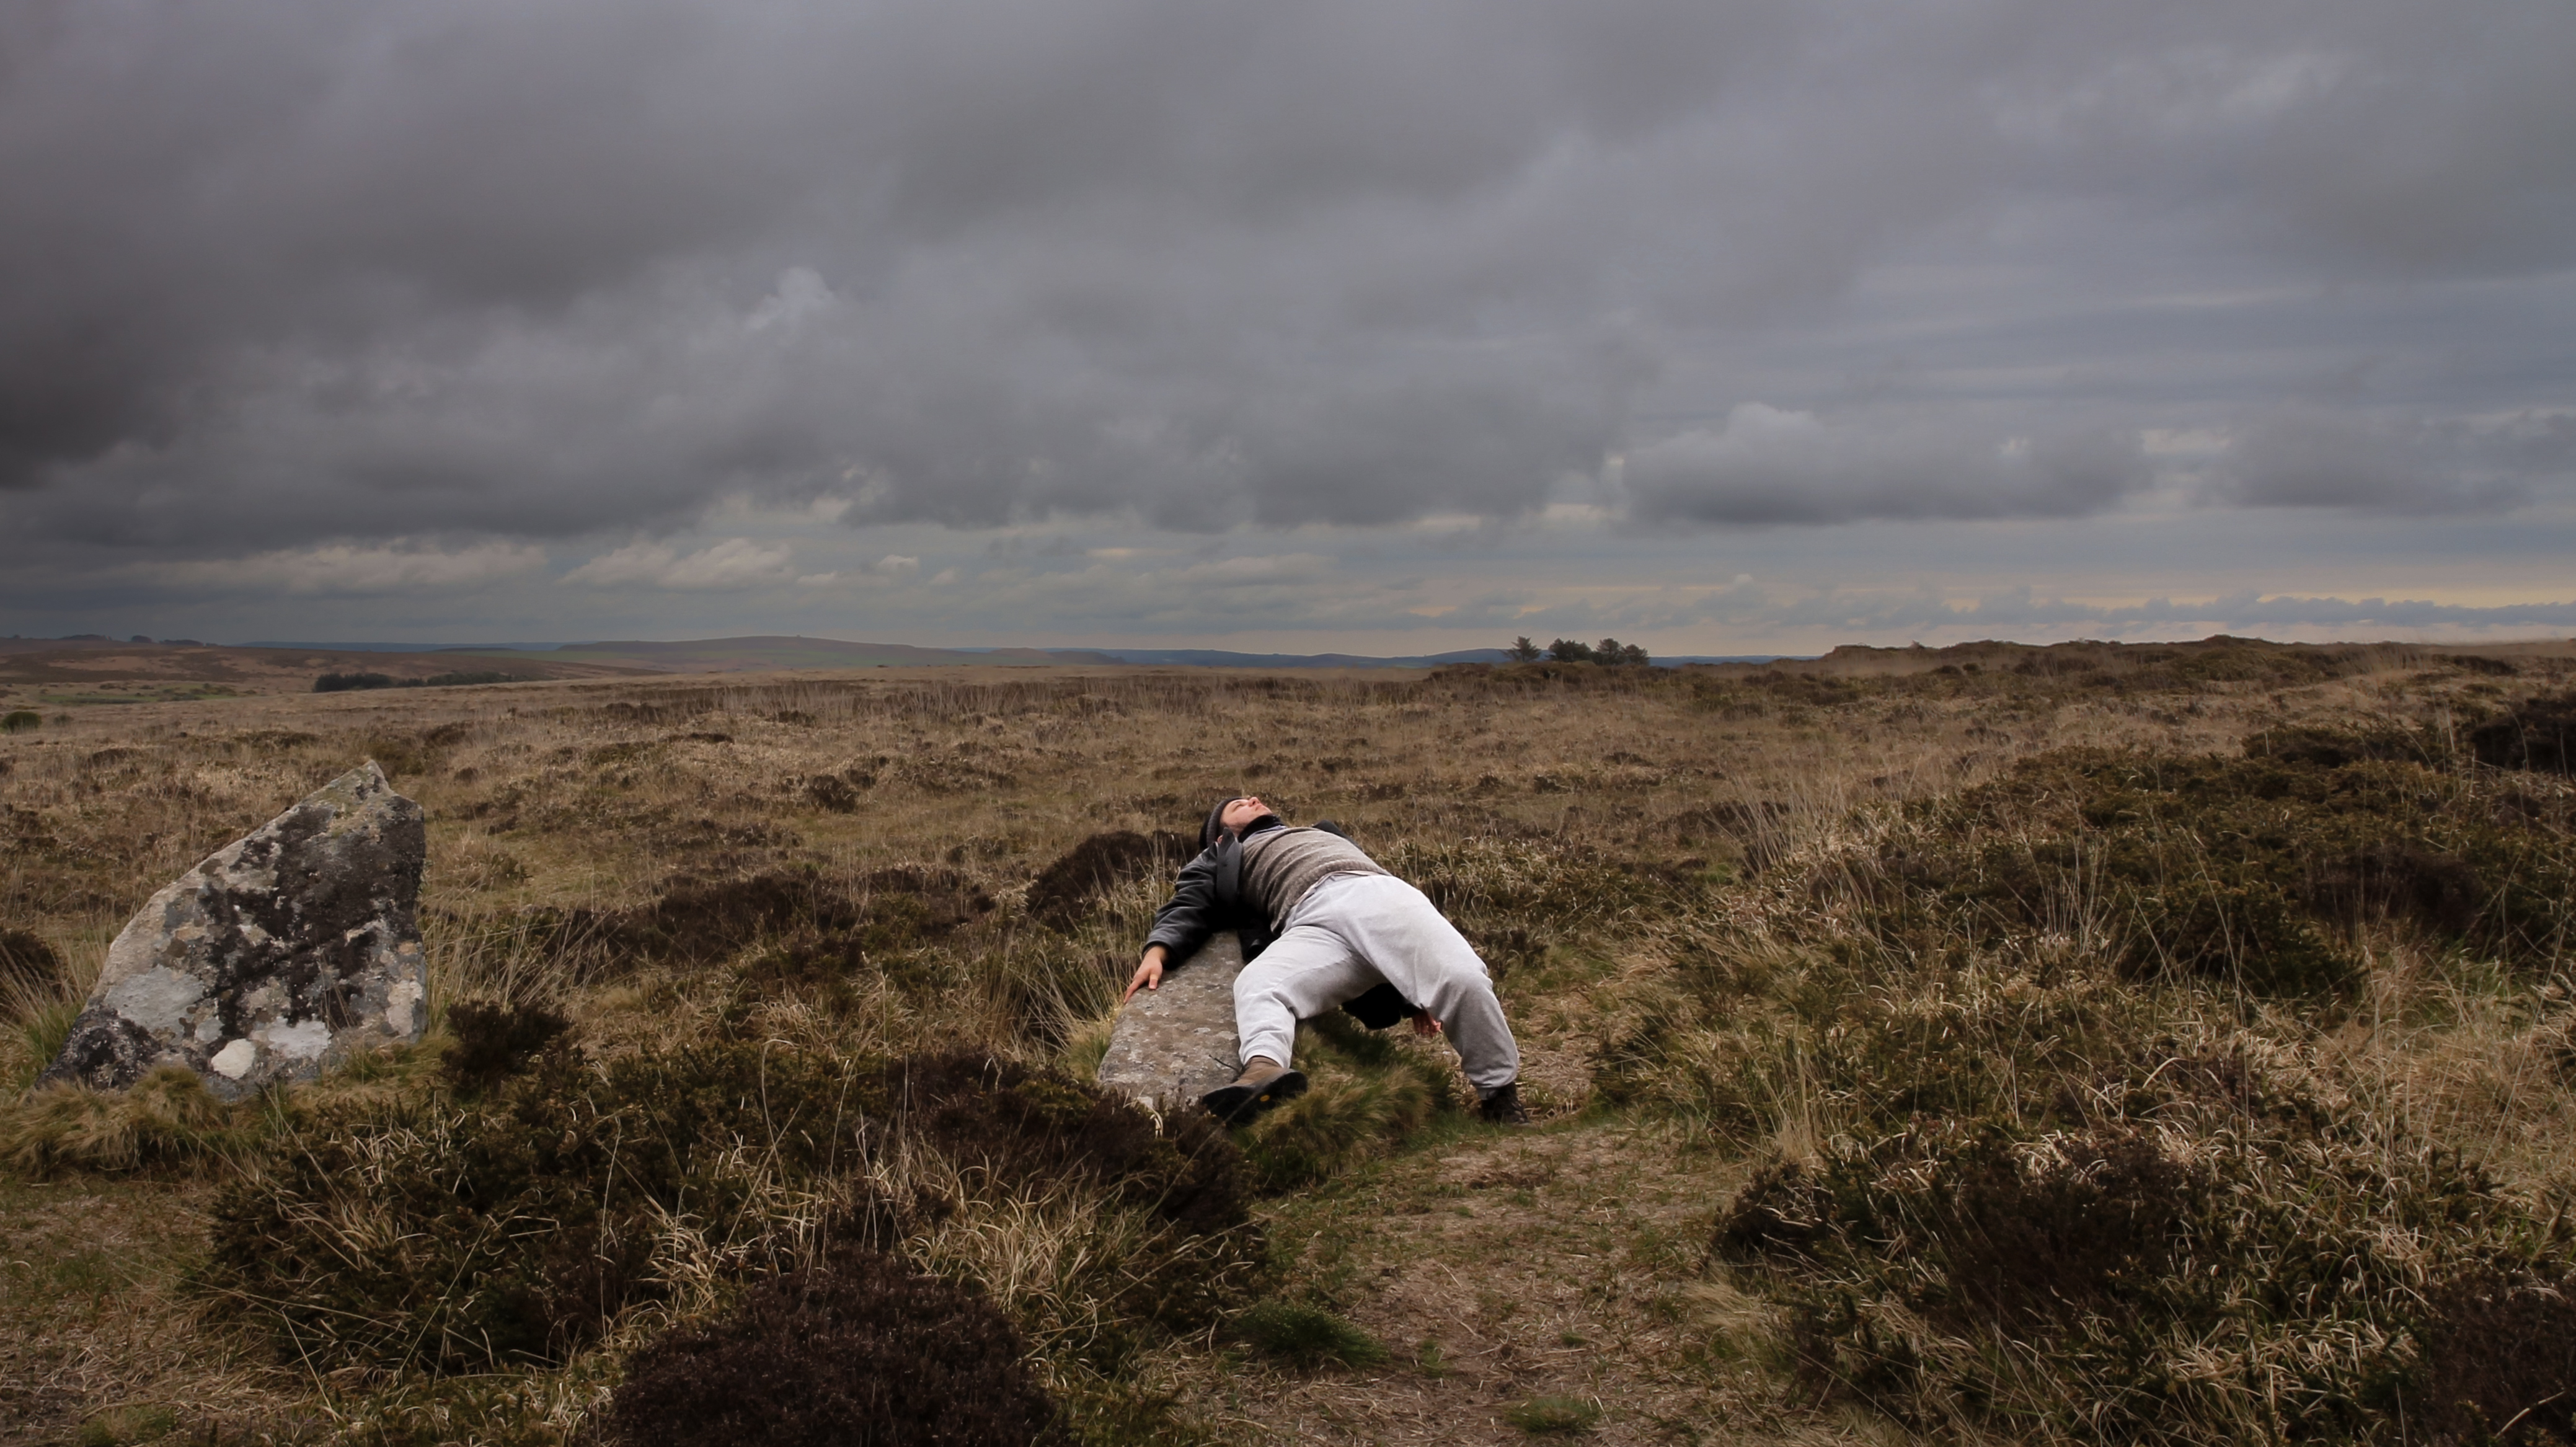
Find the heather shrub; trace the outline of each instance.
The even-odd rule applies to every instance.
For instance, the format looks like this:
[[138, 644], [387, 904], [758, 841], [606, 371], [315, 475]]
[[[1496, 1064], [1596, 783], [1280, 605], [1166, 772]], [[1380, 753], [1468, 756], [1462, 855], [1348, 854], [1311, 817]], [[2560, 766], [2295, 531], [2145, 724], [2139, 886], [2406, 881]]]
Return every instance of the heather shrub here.
[[51, 946], [41, 937], [29, 931], [0, 927], [0, 991], [35, 993], [48, 990], [56, 985], [63, 973], [63, 964]]
[[593, 1341], [618, 1312], [671, 1296], [670, 1253], [700, 1240], [754, 1268], [785, 1269], [844, 1205], [828, 1181], [852, 1127], [866, 1112], [869, 1075], [855, 1062], [727, 1044], [636, 1056], [596, 1069], [576, 1050], [558, 1048], [475, 1104], [411, 1097], [369, 1102], [290, 1124], [213, 1205], [210, 1260], [198, 1284], [268, 1330], [289, 1359], [432, 1371], [482, 1370], [561, 1360]]
[[465, 1094], [481, 1092], [505, 1077], [523, 1071], [537, 1055], [566, 1031], [569, 1022], [554, 1012], [535, 1007], [513, 1007], [503, 1004], [466, 1000], [452, 1003], [445, 1012], [446, 1029], [453, 1038], [443, 1055], [440, 1070], [452, 1089]]
[[774, 1277], [751, 1287], [733, 1307], [709, 1323], [667, 1335], [633, 1356], [600, 1425], [603, 1441], [637, 1447], [726, 1447], [752, 1442], [777, 1447], [830, 1447], [859, 1442], [895, 1447], [1019, 1447], [1066, 1440], [1053, 1405], [1024, 1362], [1026, 1346], [1008, 1318], [973, 1288], [911, 1271], [901, 1261], [875, 1252], [842, 1252], [825, 1266]]
[[2480, 1262], [2453, 1271], [2427, 1289], [2416, 1373], [2407, 1386], [2405, 1406], [2426, 1440], [2441, 1442], [2537, 1444], [2576, 1441], [2576, 1282], [2561, 1263], [2541, 1268]]
[[1109, 1279], [1080, 1283], [1115, 1320], [1190, 1325], [1215, 1312], [1261, 1248], [1246, 1220], [1237, 1154], [1210, 1123], [1174, 1122], [1168, 1130], [1102, 1092], [1041, 1070], [966, 1053], [884, 1061], [762, 1044], [728, 1042], [594, 1061], [559, 1042], [470, 1101], [414, 1096], [365, 1100], [288, 1122], [214, 1205], [211, 1258], [197, 1284], [268, 1330], [291, 1360], [451, 1372], [566, 1361], [635, 1311], [687, 1315], [733, 1282], [802, 1268], [836, 1238], [899, 1244], [943, 1222], [974, 1223], [1014, 1202], [1062, 1202], [1074, 1232], [1138, 1233], [1108, 1218], [1126, 1209], [1159, 1224]]
[[2561, 773], [2576, 772], [2576, 692], [2532, 697], [2517, 707], [2473, 727], [2464, 740], [2479, 761], [2499, 768]]
[[866, 968], [872, 960], [892, 960], [942, 938], [990, 911], [995, 901], [970, 879], [949, 870], [897, 867], [876, 871], [848, 885], [810, 870], [773, 871], [738, 877], [681, 878], [650, 906], [594, 922], [591, 927], [613, 955], [628, 960], [707, 965], [763, 942], [778, 942], [813, 959], [833, 959], [849, 970]]
[[936, 1145], [947, 1157], [1005, 1185], [1076, 1179], [1104, 1188], [1191, 1233], [1212, 1234], [1240, 1229], [1250, 1219], [1238, 1153], [1205, 1113], [1180, 1112], [1159, 1122], [1108, 1093], [1036, 1067], [969, 1051], [911, 1057], [885, 1069], [884, 1094], [901, 1110], [903, 1128]]
[[2265, 995], [2334, 995], [2354, 985], [2361, 963], [2350, 942], [2354, 928], [2384, 923], [2526, 964], [2557, 958], [2576, 912], [2576, 856], [2561, 833], [2490, 803], [2477, 785], [2420, 765], [2281, 745], [2268, 734], [2253, 758], [2152, 758], [2082, 748], [2032, 758], [1999, 783], [1912, 809], [1869, 856], [1844, 863], [1815, 888], [1850, 890], [1865, 906], [1865, 925], [1885, 941], [1917, 954], [2014, 947], [2048, 934], [2085, 936], [2100, 957], [2134, 978], [2181, 974]]
[[2401, 947], [2460, 992], [2518, 986], [2541, 1040], [2567, 935], [2570, 860], [2563, 800], [2540, 786], [2430, 764], [2414, 736], [2364, 730], [2262, 734], [2240, 759], [2058, 751], [1952, 798], [1849, 815], [1794, 850], [1732, 917], [1676, 921], [1633, 977], [1605, 1038], [1596, 1089], [1610, 1102], [1652, 1106], [1773, 1160], [1722, 1214], [1712, 1245], [1788, 1308], [1795, 1354], [1811, 1392], [1866, 1402], [1927, 1433], [2059, 1441], [2553, 1440], [2576, 1382], [2559, 1343], [2576, 1235], [2545, 1188], [2510, 1186], [2329, 1066], [2323, 1047], [2369, 981], [2363, 960]]
[[1817, 1391], [1859, 1398], [1924, 1430], [2001, 1429], [2046, 1440], [2298, 1440], [2377, 1436], [2398, 1422], [2460, 1424], [2423, 1440], [2469, 1440], [2576, 1387], [2561, 1349], [2515, 1341], [2517, 1331], [2565, 1319], [2555, 1288], [2576, 1245], [2565, 1225], [2449, 1152], [2371, 1140], [2354, 1122], [2265, 1100], [2252, 1109], [2164, 1089], [2138, 1071], [2131, 1105], [2071, 1129], [2017, 1130], [1996, 1119], [1929, 1119], [1869, 1144], [1839, 1137], [1816, 1163], [1771, 1166], [1723, 1213], [1714, 1244], [1722, 1256], [1757, 1267], [1790, 1306], [1801, 1368]]
[[1122, 884], [1173, 873], [1198, 851], [1190, 837], [1166, 830], [1148, 834], [1122, 830], [1092, 834], [1047, 865], [1030, 884], [1025, 905], [1032, 916], [1059, 929], [1071, 929], [1091, 911], [1102, 894]]

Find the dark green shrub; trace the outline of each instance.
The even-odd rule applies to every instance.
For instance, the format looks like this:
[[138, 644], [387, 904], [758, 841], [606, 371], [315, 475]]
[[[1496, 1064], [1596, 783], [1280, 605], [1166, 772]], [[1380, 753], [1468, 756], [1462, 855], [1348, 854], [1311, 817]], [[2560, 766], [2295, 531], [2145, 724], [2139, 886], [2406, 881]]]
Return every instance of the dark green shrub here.
[[383, 689], [395, 686], [397, 681], [389, 675], [371, 672], [328, 672], [317, 677], [312, 687], [314, 693]]
[[1027, 1349], [1009, 1321], [979, 1293], [949, 1281], [912, 1273], [899, 1262], [877, 1253], [847, 1253], [823, 1269], [789, 1274], [756, 1284], [721, 1320], [662, 1338], [635, 1355], [604, 1416], [602, 1438], [631, 1447], [837, 1447], [854, 1442], [903, 1447], [1016, 1447], [1065, 1441], [1056, 1410], [1023, 1361]]
[[534, 1058], [568, 1029], [569, 1021], [545, 1009], [466, 1000], [453, 1003], [446, 1011], [446, 1028], [454, 1038], [442, 1057], [442, 1075], [459, 1093], [480, 1093], [505, 1077], [523, 1071]]
[[34, 730], [41, 726], [41, 715], [33, 710], [12, 710], [0, 717], [0, 732], [16, 733]]
[[1389, 1355], [1380, 1341], [1355, 1324], [1317, 1305], [1273, 1300], [1257, 1304], [1234, 1321], [1234, 1330], [1245, 1342], [1308, 1371], [1330, 1360], [1361, 1368], [1382, 1363]]

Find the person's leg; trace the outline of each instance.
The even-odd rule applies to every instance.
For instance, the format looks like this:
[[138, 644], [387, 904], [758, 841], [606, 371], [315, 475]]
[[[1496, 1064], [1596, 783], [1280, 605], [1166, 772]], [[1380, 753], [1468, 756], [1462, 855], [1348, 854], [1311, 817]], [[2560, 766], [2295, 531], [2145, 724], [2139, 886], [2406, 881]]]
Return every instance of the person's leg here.
[[1341, 937], [1354, 953], [1409, 1000], [1441, 1022], [1472, 1085], [1485, 1095], [1517, 1080], [1520, 1056], [1484, 965], [1466, 939], [1414, 886], [1391, 876], [1354, 876], [1327, 881], [1323, 888], [1346, 886], [1314, 920]]
[[[1241, 1061], [1248, 1062], [1259, 1055], [1283, 1067], [1290, 1064], [1297, 1021], [1321, 1014], [1374, 986], [1379, 977], [1345, 940], [1331, 930], [1303, 921], [1303, 910], [1284, 931], [1238, 974], [1233, 990]], [[1336, 882], [1327, 880], [1318, 892]]]

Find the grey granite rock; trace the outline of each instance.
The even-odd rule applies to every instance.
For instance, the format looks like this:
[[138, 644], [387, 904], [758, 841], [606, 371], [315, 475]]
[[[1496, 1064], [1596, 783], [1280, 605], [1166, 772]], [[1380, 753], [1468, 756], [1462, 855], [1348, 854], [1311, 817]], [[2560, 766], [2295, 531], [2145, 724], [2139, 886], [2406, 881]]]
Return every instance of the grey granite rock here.
[[1121, 1010], [1097, 1076], [1100, 1086], [1161, 1111], [1173, 1110], [1232, 1080], [1240, 1069], [1232, 985], [1246, 963], [1232, 931], [1220, 931], [1181, 965], [1167, 970], [1158, 991], [1141, 991]]
[[38, 1082], [71, 1081], [103, 1089], [127, 1086], [158, 1065], [178, 1063], [198, 1072], [217, 1096], [236, 1099], [277, 1079], [312, 1079], [326, 1061], [354, 1048], [418, 1040], [425, 1026], [423, 957], [417, 930], [417, 898], [425, 857], [423, 814], [371, 761], [331, 782], [246, 837], [220, 850], [154, 896], [112, 942], [104, 969], [61, 1054]]

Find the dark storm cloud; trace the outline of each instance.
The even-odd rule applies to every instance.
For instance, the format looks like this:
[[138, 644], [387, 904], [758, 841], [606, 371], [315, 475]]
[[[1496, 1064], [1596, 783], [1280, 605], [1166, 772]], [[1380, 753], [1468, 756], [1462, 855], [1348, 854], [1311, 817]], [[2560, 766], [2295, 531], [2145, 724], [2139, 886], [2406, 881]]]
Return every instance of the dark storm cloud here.
[[[1638, 521], [1663, 525], [2085, 514], [2148, 485], [2143, 429], [2239, 426], [2205, 494], [2250, 504], [2396, 509], [2506, 504], [2565, 478], [2564, 420], [2460, 441], [2466, 422], [2367, 396], [2290, 412], [2102, 380], [2084, 325], [1977, 375], [1978, 408], [1956, 417], [1866, 406], [1861, 372], [1924, 340], [1847, 308], [1854, 277], [1913, 248], [2053, 250], [2028, 306], [2077, 312], [2151, 249], [2164, 287], [2534, 278], [2576, 264], [2576, 12], [2559, 0], [2204, 0], [2160, 6], [1540, 0], [1069, 0], [821, 6], [778, 0], [459, 0], [434, 6], [315, 0], [35, 0], [0, 19], [0, 509], [15, 549], [77, 543], [114, 555], [235, 554], [311, 540], [548, 538], [682, 523], [723, 495], [856, 498], [848, 519], [982, 525], [1048, 514], [1133, 514], [1175, 529], [1521, 513], [1619, 453]], [[1779, 338], [1831, 313], [1850, 353], [1819, 373], [1767, 369]], [[1724, 422], [1640, 421], [1673, 404]]]

